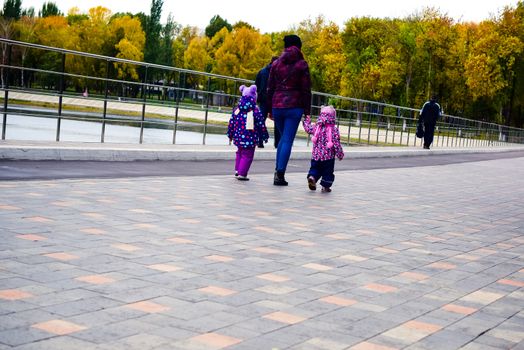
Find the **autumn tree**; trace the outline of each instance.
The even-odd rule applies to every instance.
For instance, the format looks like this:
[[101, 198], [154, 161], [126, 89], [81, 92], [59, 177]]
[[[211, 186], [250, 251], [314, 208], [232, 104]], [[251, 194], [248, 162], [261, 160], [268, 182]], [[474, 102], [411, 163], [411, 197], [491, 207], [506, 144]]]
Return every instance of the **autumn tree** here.
[[89, 16], [87, 14], [81, 13], [79, 8], [77, 7], [72, 7], [68, 12], [67, 17], [67, 21], [69, 25], [73, 25], [78, 24], [85, 20], [88, 20]]
[[[126, 15], [124, 16], [115, 18], [110, 22], [109, 31], [113, 36], [112, 40], [116, 52], [113, 56], [120, 58], [136, 61], [143, 61], [144, 55], [143, 51], [145, 43], [145, 34], [142, 29], [141, 24], [138, 18], [133, 18]], [[120, 79], [128, 79], [136, 81], [139, 78], [136, 65], [114, 62], [113, 65], [117, 72], [116, 76]]]
[[517, 125], [516, 121], [523, 117], [522, 109], [524, 94], [517, 92], [522, 91], [522, 83], [520, 82], [524, 76], [524, 54], [524, 4], [521, 0], [514, 8], [509, 6], [505, 7], [496, 22], [498, 32], [501, 38], [498, 56], [503, 78], [506, 83], [503, 91], [502, 106], [502, 113], [504, 120], [507, 125]]
[[347, 22], [344, 30], [341, 35], [342, 39], [342, 50], [347, 58], [347, 62], [344, 68], [341, 86], [341, 93], [347, 96], [369, 99], [377, 99], [385, 101], [389, 100], [388, 91], [399, 82], [399, 76], [390, 72], [388, 74], [389, 81], [381, 83], [381, 66], [391, 69], [395, 69], [395, 64], [389, 61], [398, 56], [397, 48], [392, 45], [395, 29], [395, 23], [389, 19], [384, 20], [376, 18], [363, 17], [361, 18], [353, 18]]
[[[502, 115], [502, 108], [508, 101], [508, 93], [511, 89], [511, 84], [513, 79], [513, 75], [512, 71], [516, 58], [522, 51], [522, 42], [519, 38], [500, 30], [495, 21], [484, 21], [479, 26], [471, 53], [467, 58], [465, 66], [466, 83], [471, 92], [474, 104], [473, 108], [470, 112], [478, 114], [476, 118], [488, 119], [493, 120], [496, 114]], [[501, 120], [495, 119], [495, 121], [501, 122]]]
[[174, 67], [184, 68], [184, 54], [188, 47], [192, 39], [198, 36], [198, 28], [189, 26], [181, 28], [178, 34], [172, 44], [172, 62]]
[[312, 81], [313, 89], [324, 92], [335, 94], [340, 93], [340, 86], [342, 75], [342, 71], [346, 63], [346, 57], [342, 49], [342, 39], [340, 35], [339, 28], [336, 24], [332, 22], [327, 23], [322, 16], [315, 19], [314, 21], [310, 20], [303, 21], [297, 29], [297, 32], [303, 40], [303, 45], [302, 50], [309, 65]]
[[[18, 40], [25, 42], [34, 42], [35, 36], [36, 18], [28, 16], [23, 16], [20, 20], [16, 22], [16, 30], [18, 33]], [[21, 66], [25, 67], [29, 52], [29, 48], [25, 46], [18, 47], [20, 56]], [[21, 85], [26, 86], [25, 74], [25, 70], [21, 68], [20, 73]]]
[[[87, 19], [82, 20], [71, 25], [71, 39], [73, 40], [75, 49], [78, 51], [110, 56], [114, 51], [114, 43], [110, 42], [109, 22], [112, 15], [110, 10], [102, 6], [98, 6], [93, 8], [89, 9]], [[103, 60], [80, 56], [73, 55], [68, 57], [66, 64], [68, 71], [81, 75], [104, 78], [108, 75], [107, 64]], [[99, 80], [73, 78], [76, 90], [81, 91], [87, 87], [91, 90], [103, 91], [104, 84]]]
[[257, 73], [270, 59], [273, 54], [270, 47], [269, 38], [261, 34], [257, 31], [246, 27], [240, 27], [240, 28], [226, 33], [223, 43], [218, 49], [215, 54], [215, 65], [213, 72], [218, 74], [238, 77], [248, 79], [254, 79]]
[[[1, 14], [0, 19], [0, 37], [8, 39], [13, 39], [16, 33], [15, 21], [19, 20], [21, 16], [22, 12], [21, 4], [21, 0], [5, 0]], [[5, 44], [0, 45], [1, 53], [1, 61], [4, 66], [7, 63], [8, 57], [8, 46]], [[1, 80], [2, 86], [5, 86], [4, 68], [2, 66], [1, 71]]]
[[257, 29], [250, 24], [244, 21], [239, 21], [232, 25], [232, 30], [238, 29], [244, 27], [252, 30], [256, 30]]
[[[184, 67], [187, 69], [199, 71], [205, 71], [209, 72], [211, 69], [212, 60], [207, 50], [208, 46], [208, 38], [205, 36], [201, 37], [196, 37], [191, 40], [187, 49], [184, 53]], [[199, 77], [190, 75], [187, 79], [187, 83], [194, 87], [201, 83], [201, 79]]]

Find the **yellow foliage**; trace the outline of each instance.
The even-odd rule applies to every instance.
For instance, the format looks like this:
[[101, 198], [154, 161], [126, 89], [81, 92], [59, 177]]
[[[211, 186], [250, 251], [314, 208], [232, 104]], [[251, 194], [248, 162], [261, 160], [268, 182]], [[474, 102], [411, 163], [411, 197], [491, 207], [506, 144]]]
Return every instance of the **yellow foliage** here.
[[484, 53], [472, 56], [471, 56], [466, 63], [465, 67], [466, 79], [466, 83], [471, 92], [472, 96], [476, 99], [480, 97], [487, 97], [492, 98], [507, 85], [503, 78], [500, 67], [495, 60]]
[[201, 71], [205, 71], [207, 67], [211, 62], [211, 58], [207, 51], [208, 41], [207, 37], [197, 37], [192, 40], [184, 54], [184, 64], [185, 68], [193, 70]]
[[[114, 36], [115, 48], [117, 50], [116, 57], [126, 59], [137, 61], [143, 61], [144, 56], [145, 34], [142, 29], [140, 21], [136, 18], [132, 18], [128, 16], [124, 16], [114, 19], [110, 24], [109, 32]], [[114, 66], [117, 70], [117, 77], [124, 79], [128, 77], [134, 80], [138, 80], [138, 74], [136, 66], [128, 64], [115, 62]]]
[[213, 69], [214, 73], [249, 79], [254, 79], [258, 71], [268, 63], [273, 54], [271, 49], [270, 38], [261, 34], [256, 30], [245, 27], [240, 27], [231, 32], [223, 33], [219, 32], [214, 36], [226, 34], [222, 44], [215, 54], [215, 65]]
[[72, 39], [70, 28], [65, 17], [61, 16], [48, 16], [50, 17], [36, 18], [35, 29], [36, 42], [43, 45], [71, 49], [73, 45], [73, 37]]

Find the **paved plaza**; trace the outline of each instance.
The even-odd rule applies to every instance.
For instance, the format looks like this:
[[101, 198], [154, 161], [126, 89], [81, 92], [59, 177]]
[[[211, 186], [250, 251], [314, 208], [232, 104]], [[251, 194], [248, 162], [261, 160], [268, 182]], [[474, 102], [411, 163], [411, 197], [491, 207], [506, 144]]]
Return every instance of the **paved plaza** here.
[[201, 350], [228, 349], [358, 350], [423, 349], [524, 349], [524, 157], [434, 166], [337, 172], [332, 194], [308, 191], [304, 173], [290, 173], [288, 188], [273, 187], [271, 173], [251, 173], [251, 182], [236, 181], [232, 175], [19, 181], [0, 181], [0, 349], [162, 350], [167, 349]]

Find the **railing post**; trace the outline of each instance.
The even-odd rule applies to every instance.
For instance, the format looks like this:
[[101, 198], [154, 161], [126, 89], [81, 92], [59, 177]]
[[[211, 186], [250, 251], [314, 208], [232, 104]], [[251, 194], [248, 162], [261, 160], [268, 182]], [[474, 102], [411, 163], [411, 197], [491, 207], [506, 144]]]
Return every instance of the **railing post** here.
[[385, 128], [386, 132], [385, 137], [385, 145], [387, 145], [388, 139], [388, 134], [391, 123], [390, 122], [390, 118], [388, 115], [387, 120], [386, 126]]
[[[349, 110], [348, 117], [348, 133], [347, 144], [349, 147], [351, 138], [350, 139], [351, 131], [351, 113]], [[308, 135], [308, 147], [309, 145], [309, 140], [310, 138], [308, 133]]]
[[359, 127], [359, 133], [358, 142], [360, 145], [361, 141], [362, 125], [362, 113], [360, 109], [361, 103], [359, 102], [357, 102], [357, 120]]
[[[381, 119], [379, 113], [377, 113], [375, 114], [376, 118], [376, 122], [377, 126], [376, 131], [376, 143], [378, 146], [379, 140], [380, 125], [380, 121]], [[378, 109], [378, 104], [377, 107]]]
[[146, 104], [147, 94], [146, 90], [147, 86], [148, 70], [149, 66], [146, 66], [142, 88], [143, 98], [142, 107], [142, 111], [140, 127], [140, 136], [139, 143], [142, 144], [143, 142], [144, 127], [145, 117]]
[[[415, 122], [415, 126], [416, 124], [418, 128], [418, 119], [417, 119], [413, 117], [413, 112], [412, 115], [411, 120], [414, 120]], [[416, 133], [416, 129], [415, 131], [414, 142], [414, 146], [416, 146], [417, 140]]]
[[397, 107], [397, 115], [395, 119], [394, 120], [393, 126], [393, 130], [392, 141], [394, 145], [396, 141], [396, 139], [395, 141], [396, 125], [396, 121], [401, 119], [401, 113], [400, 108]]
[[61, 69], [61, 73], [59, 83], [59, 96], [58, 115], [57, 122], [56, 139], [57, 143], [60, 140], [61, 122], [63, 98], [64, 84], [65, 63], [65, 59], [66, 59], [65, 53], [62, 53]]
[[446, 147], [449, 147], [450, 129], [450, 122], [448, 117], [447, 122], [447, 132]]
[[367, 143], [369, 146], [370, 142], [371, 125], [371, 116], [372, 112], [368, 109], [368, 136]]
[[2, 134], [2, 140], [5, 140], [6, 135], [7, 117], [8, 100], [9, 90], [9, 85], [11, 60], [12, 46], [13, 45], [7, 44], [7, 65], [5, 81], [4, 94], [4, 111], [3, 115]]
[[211, 82], [211, 77], [208, 77], [207, 86], [206, 100], [205, 115], [204, 125], [203, 136], [203, 145], [205, 145], [206, 138], [207, 132], [208, 115], [209, 107], [209, 103], [210, 97], [209, 99], [210, 94]]
[[173, 138], [172, 143], [176, 145], [176, 136], [178, 125], [178, 117], [181, 93], [182, 86], [185, 86], [185, 73], [181, 72], [183, 73], [179, 73], [179, 79], [178, 90], [176, 94], [176, 106], [174, 123], [173, 132]]
[[109, 72], [110, 62], [109, 60], [106, 60], [106, 78], [104, 86], [105, 91], [104, 94], [103, 115], [102, 125], [101, 136], [101, 143], [104, 143], [105, 139], [105, 131], [106, 123], [107, 109], [108, 89]]
[[440, 137], [440, 130], [438, 122], [438, 121], [437, 119], [435, 128], [437, 135], [435, 144], [438, 148], [438, 144]]
[[410, 135], [411, 135], [410, 131], [410, 127], [408, 125], [407, 128], [407, 141], [406, 145], [409, 146]]

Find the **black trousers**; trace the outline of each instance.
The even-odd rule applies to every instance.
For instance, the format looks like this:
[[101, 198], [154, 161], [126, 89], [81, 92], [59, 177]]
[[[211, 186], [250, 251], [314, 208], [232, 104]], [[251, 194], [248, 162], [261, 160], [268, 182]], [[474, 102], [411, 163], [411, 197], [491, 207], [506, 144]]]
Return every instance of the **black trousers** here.
[[432, 143], [434, 138], [435, 124], [433, 123], [424, 123], [424, 145], [425, 147], [429, 147]]

